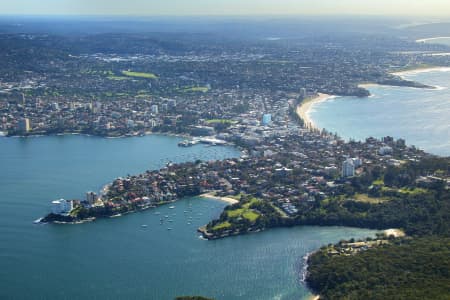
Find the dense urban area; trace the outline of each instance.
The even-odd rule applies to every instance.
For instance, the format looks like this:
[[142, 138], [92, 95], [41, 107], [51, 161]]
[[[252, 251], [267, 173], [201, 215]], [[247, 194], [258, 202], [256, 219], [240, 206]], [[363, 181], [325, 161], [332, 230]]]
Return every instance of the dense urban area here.
[[[181, 134], [187, 139], [178, 146], [189, 147], [199, 143], [214, 145], [229, 144], [241, 149], [242, 157], [217, 161], [198, 161], [179, 164], [168, 163], [164, 168], [116, 179], [99, 193], [88, 192], [85, 199], [52, 201], [52, 211], [41, 222], [76, 223], [143, 210], [173, 202], [184, 197], [208, 194], [233, 200], [235, 204], [227, 206], [219, 218], [198, 229], [205, 238], [212, 239], [265, 230], [274, 227], [302, 225], [340, 225], [378, 229], [397, 228], [403, 234], [359, 241], [343, 241], [337, 245], [327, 245], [309, 257], [307, 284], [324, 299], [380, 299], [403, 295], [410, 299], [443, 298], [449, 294], [450, 208], [450, 159], [435, 156], [409, 145], [405, 140], [388, 137], [369, 137], [364, 141], [343, 141], [337, 134], [305, 126], [295, 111], [302, 102], [320, 93], [364, 97], [370, 93], [359, 84], [371, 83], [422, 88], [432, 88], [423, 84], [404, 80], [391, 72], [431, 66], [450, 66], [448, 56], [435, 54], [448, 51], [447, 47], [382, 36], [329, 37], [296, 39], [227, 39], [173, 34], [108, 34], [64, 37], [44, 34], [10, 34], [0, 35], [0, 132], [8, 136], [21, 136], [59, 134], [86, 134], [109, 137], [133, 136], [154, 133]], [[427, 269], [415, 266], [414, 260], [427, 260]], [[432, 260], [425, 253], [437, 253]], [[421, 293], [416, 293], [415, 284], [419, 285]]]
[[82, 133], [103, 136], [137, 135], [150, 131], [157, 132], [190, 133], [193, 126], [211, 124], [220, 130], [228, 123], [213, 124], [215, 119], [248, 122], [259, 121], [262, 113], [278, 114], [292, 101], [318, 92], [335, 95], [369, 96], [369, 92], [357, 85], [368, 82], [384, 84], [425, 87], [419, 83], [406, 81], [388, 72], [429, 65], [450, 65], [447, 56], [431, 55], [444, 50], [444, 46], [428, 45], [383, 38], [368, 40], [363, 37], [354, 37], [350, 39], [249, 41], [229, 40], [211, 42], [201, 37], [182, 38], [177, 35], [127, 35], [111, 34], [88, 36], [79, 38], [26, 34], [3, 34], [0, 38], [2, 60], [0, 66], [3, 71], [0, 77], [0, 130], [8, 135], [30, 135], [68, 133]]

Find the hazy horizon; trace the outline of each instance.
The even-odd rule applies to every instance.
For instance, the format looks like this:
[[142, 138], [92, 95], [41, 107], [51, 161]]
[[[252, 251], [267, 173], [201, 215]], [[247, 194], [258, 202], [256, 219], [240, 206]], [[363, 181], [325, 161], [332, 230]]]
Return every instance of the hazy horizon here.
[[18, 0], [13, 2], [0, 4], [1, 15], [56, 15], [93, 16], [97, 15], [110, 16], [239, 16], [269, 16], [273, 15], [284, 16], [297, 16], [361, 15], [372, 16], [421, 16], [450, 17], [450, 2], [446, 0], [396, 0], [394, 4], [389, 0], [368, 1], [364, 0], [318, 0], [313, 2], [305, 0], [248, 0], [244, 1], [240, 0], [198, 0], [194, 2], [190, 2], [183, 0], [167, 0], [163, 2], [152, 0], [132, 0], [126, 3], [122, 2], [113, 2], [106, 0]]

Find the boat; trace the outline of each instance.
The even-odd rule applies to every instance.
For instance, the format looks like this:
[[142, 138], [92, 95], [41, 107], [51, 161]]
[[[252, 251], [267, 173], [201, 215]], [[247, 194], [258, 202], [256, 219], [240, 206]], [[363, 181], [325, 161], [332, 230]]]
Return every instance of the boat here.
[[179, 142], [178, 145], [180, 147], [188, 147], [189, 145], [187, 141], [181, 141], [183, 142]]
[[167, 230], [171, 230], [173, 229], [169, 227], [168, 229], [167, 227]]
[[149, 226], [145, 224], [142, 224], [141, 227], [143, 228], [147, 228]]
[[176, 207], [174, 206], [170, 206], [169, 209], [174, 209]]
[[43, 219], [44, 218], [39, 218], [34, 221], [32, 222], [35, 224], [41, 224], [41, 222]]
[[183, 147], [190, 147], [198, 143], [198, 141], [196, 140], [185, 140], [180, 142], [179, 141], [178, 146]]

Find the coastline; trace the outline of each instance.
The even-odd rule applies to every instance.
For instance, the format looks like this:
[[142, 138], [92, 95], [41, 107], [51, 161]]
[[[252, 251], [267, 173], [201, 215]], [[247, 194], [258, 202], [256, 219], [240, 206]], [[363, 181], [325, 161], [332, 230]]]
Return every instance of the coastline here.
[[405, 232], [403, 230], [399, 229], [385, 229], [387, 230], [383, 230], [383, 232], [387, 237], [392, 236], [396, 237], [394, 238], [404, 237], [406, 236]]
[[438, 66], [434, 67], [430, 67], [418, 68], [409, 70], [392, 72], [390, 74], [402, 77], [403, 79], [403, 76], [418, 74], [423, 73], [438, 71], [443, 72], [450, 72], [450, 67], [441, 67]]
[[448, 36], [441, 36], [437, 37], [427, 38], [419, 39], [418, 39], [414, 42], [419, 43], [425, 43], [429, 41], [444, 39], [450, 39], [450, 37]]
[[41, 132], [35, 133], [31, 131], [28, 135], [10, 135], [6, 132], [0, 131], [0, 137], [21, 138], [29, 138], [53, 136], [78, 136], [95, 137], [109, 139], [118, 139], [136, 137], [141, 137], [157, 135], [184, 138], [192, 138], [192, 136], [186, 133], [159, 132], [147, 131], [143, 133], [139, 134], [134, 133], [132, 134], [125, 134], [116, 136], [102, 135], [87, 133], [74, 132], [54, 133], [49, 133]]
[[[297, 107], [296, 112], [299, 117], [303, 120], [306, 128], [311, 129], [316, 129], [320, 130], [309, 115], [310, 110], [314, 104], [322, 102], [335, 97], [335, 96], [327, 94], [322, 93], [318, 93], [317, 96], [304, 99]], [[394, 72], [390, 72], [390, 74], [401, 77], [402, 79], [406, 79], [405, 76], [417, 74], [437, 71], [444, 72], [450, 72], [450, 67], [438, 67], [440, 66], [432, 67], [428, 67], [419, 67], [414, 69]], [[372, 83], [369, 82], [367, 83], [358, 84], [358, 87], [368, 89], [372, 87], [383, 86], [382, 84]], [[436, 86], [432, 89], [439, 89], [440, 87]]]
[[[390, 72], [389, 74], [401, 77], [402, 79], [407, 80], [406, 76], [410, 75], [414, 75], [422, 73], [435, 72], [435, 71], [442, 72], [450, 72], [450, 67], [426, 67], [420, 68], [421, 67], [409, 70], [401, 71]], [[363, 84], [358, 84], [358, 87], [368, 89], [372, 87], [385, 86], [392, 86], [390, 85], [386, 85], [375, 83], [361, 83]], [[437, 86], [433, 86], [432, 89], [438, 89], [441, 87]]]
[[[434, 72], [450, 72], [450, 67], [426, 67], [422, 68], [418, 67], [419, 68], [409, 70], [401, 71], [390, 72], [389, 74], [401, 77], [402, 79], [407, 80], [406, 76], [410, 75], [414, 75], [423, 73]], [[390, 85], [383, 85], [383, 84], [368, 82], [370, 83], [364, 83], [358, 84], [358, 87], [367, 89], [372, 87], [383, 86], [392, 86]], [[438, 89], [439, 87], [434, 85], [433, 89]]]
[[308, 98], [304, 100], [303, 100], [301, 104], [297, 106], [296, 112], [299, 117], [303, 120], [306, 128], [313, 129], [318, 129], [311, 118], [310, 119], [309, 112], [310, 110], [314, 104], [324, 101], [333, 97], [335, 97], [331, 95], [322, 93], [317, 93], [319, 94], [315, 97]]
[[217, 196], [216, 197], [215, 192], [208, 192], [210, 193], [205, 193], [198, 196], [202, 198], [207, 198], [217, 200], [228, 203], [230, 205], [234, 204], [239, 203], [239, 201], [233, 198], [229, 197], [223, 197]]

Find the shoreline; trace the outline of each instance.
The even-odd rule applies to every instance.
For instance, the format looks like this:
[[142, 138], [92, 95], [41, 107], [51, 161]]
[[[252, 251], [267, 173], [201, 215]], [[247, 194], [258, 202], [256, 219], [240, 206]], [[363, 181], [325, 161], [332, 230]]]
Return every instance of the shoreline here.
[[[414, 41], [417, 43], [425, 43], [429, 41], [445, 39], [450, 39], [450, 36], [441, 36], [437, 37], [428, 38], [418, 39]], [[436, 44], [438, 44], [437, 42]]]
[[0, 131], [0, 137], [13, 138], [33, 138], [40, 137], [63, 136], [78, 136], [93, 137], [107, 139], [121, 139], [138, 137], [155, 136], [155, 135], [184, 138], [192, 138], [192, 136], [188, 134], [177, 133], [165, 132], [157, 132], [147, 131], [141, 134], [136, 134], [128, 135], [126, 134], [117, 136], [99, 135], [95, 134], [74, 132], [54, 133], [35, 133], [31, 132], [27, 135], [10, 135], [6, 132]]
[[450, 72], [450, 67], [444, 67], [437, 66], [433, 67], [429, 67], [419, 68], [409, 70], [401, 71], [390, 72], [390, 74], [402, 77], [403, 79], [403, 76], [412, 75], [423, 73], [433, 72], [437, 71], [444, 72]]
[[222, 197], [214, 195], [215, 192], [209, 192], [199, 195], [198, 197], [202, 198], [218, 200], [224, 202], [225, 202], [231, 205], [238, 203], [240, 201], [230, 197]]
[[[49, 224], [47, 223], [56, 224], [62, 224], [77, 225], [95, 221], [99, 218], [110, 218], [121, 217], [125, 215], [134, 213], [142, 211], [159, 206], [166, 205], [177, 202], [181, 200], [189, 198], [190, 197], [181, 197], [183, 198], [172, 199], [174, 200], [165, 201], [161, 203], [157, 203], [156, 206], [148, 206], [143, 208], [131, 210], [108, 216], [100, 216], [90, 217], [83, 219], [79, 219], [72, 221], [59, 221], [59, 220], [44, 222], [43, 220], [52, 214], [47, 215], [38, 219], [39, 221], [34, 224]], [[210, 193], [205, 193], [194, 197], [202, 198], [208, 200], [217, 200], [228, 203], [230, 205], [234, 204], [239, 203], [239, 200], [234, 199], [230, 197], [221, 197], [213, 195], [216, 192], [208, 192]], [[102, 196], [109, 190], [110, 184], [104, 186], [101, 190], [100, 195]]]
[[405, 232], [401, 229], [385, 229], [387, 230], [383, 230], [383, 234], [388, 237], [390, 236], [394, 236], [395, 238], [404, 237], [406, 236]]
[[319, 129], [311, 118], [309, 114], [310, 110], [314, 104], [316, 104], [327, 100], [335, 97], [335, 96], [327, 94], [322, 93], [318, 93], [318, 95], [317, 96], [308, 98], [303, 100], [302, 103], [297, 106], [296, 112], [299, 117], [304, 121], [304, 125], [306, 128], [313, 129]]
[[[441, 67], [435, 66], [437, 67], [430, 67], [418, 68], [409, 70], [401, 71], [390, 72], [389, 74], [401, 77], [402, 79], [407, 80], [405, 77], [409, 75], [414, 75], [423, 73], [434, 72], [450, 72], [450, 67]], [[361, 83], [363, 84], [358, 84], [358, 87], [368, 89], [371, 87], [388, 86], [392, 86], [390, 85], [386, 85], [375, 83]], [[438, 89], [441, 87], [437, 86], [433, 86], [433, 89]], [[393, 86], [396, 87], [403, 87], [401, 86]]]

